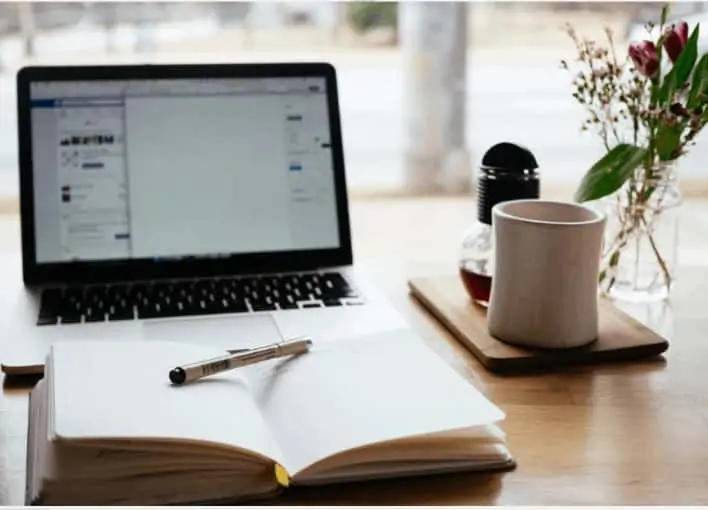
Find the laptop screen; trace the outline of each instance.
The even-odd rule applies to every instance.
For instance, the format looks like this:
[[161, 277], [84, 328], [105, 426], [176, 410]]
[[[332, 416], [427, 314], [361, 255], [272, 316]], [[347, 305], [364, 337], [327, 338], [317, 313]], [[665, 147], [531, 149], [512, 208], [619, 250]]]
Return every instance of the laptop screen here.
[[336, 199], [325, 78], [290, 78], [236, 78], [33, 82], [30, 86], [36, 257], [38, 263], [132, 259], [179, 259], [189, 257], [220, 257], [239, 254], [339, 248]]

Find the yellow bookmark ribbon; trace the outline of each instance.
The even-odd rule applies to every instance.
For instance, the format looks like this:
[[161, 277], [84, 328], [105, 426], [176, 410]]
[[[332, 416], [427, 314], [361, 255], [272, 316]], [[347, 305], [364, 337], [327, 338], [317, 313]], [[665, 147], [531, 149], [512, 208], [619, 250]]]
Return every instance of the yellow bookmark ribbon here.
[[280, 464], [276, 463], [274, 467], [275, 475], [277, 482], [283, 487], [288, 487], [290, 482], [288, 473]]

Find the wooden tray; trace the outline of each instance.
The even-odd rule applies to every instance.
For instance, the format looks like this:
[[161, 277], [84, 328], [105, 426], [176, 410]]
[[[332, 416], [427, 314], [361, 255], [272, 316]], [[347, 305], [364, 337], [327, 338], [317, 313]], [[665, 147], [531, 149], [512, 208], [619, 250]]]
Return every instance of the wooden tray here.
[[530, 349], [513, 346], [500, 341], [488, 334], [485, 309], [474, 305], [470, 300], [458, 276], [446, 276], [411, 279], [409, 285], [412, 295], [473, 353], [488, 370], [495, 372], [523, 372], [557, 368], [565, 365], [636, 360], [658, 356], [669, 348], [668, 341], [613, 305], [609, 300], [600, 299], [600, 334], [598, 340], [589, 345], [578, 348], [556, 350]]

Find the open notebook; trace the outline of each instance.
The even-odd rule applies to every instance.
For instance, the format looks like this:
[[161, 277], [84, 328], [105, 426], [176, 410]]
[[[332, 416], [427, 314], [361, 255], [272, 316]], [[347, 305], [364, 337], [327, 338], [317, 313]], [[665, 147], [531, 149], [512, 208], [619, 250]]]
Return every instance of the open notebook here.
[[170, 386], [167, 374], [172, 367], [222, 354], [209, 347], [179, 342], [61, 342], [53, 347], [47, 361], [44, 379], [37, 384], [31, 395], [27, 477], [27, 504], [62, 505], [129, 505], [233, 502], [272, 497], [289, 486], [333, 483], [463, 470], [491, 470], [512, 468], [515, 462], [506, 447], [504, 434], [496, 425], [505, 415], [407, 330], [337, 343], [315, 344], [308, 354], [252, 365], [180, 387]]

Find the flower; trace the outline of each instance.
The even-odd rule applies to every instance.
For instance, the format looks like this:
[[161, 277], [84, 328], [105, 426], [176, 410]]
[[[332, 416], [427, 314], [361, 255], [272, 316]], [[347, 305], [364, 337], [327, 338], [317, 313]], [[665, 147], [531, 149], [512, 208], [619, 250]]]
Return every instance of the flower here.
[[644, 41], [630, 44], [628, 53], [638, 71], [646, 77], [650, 78], [656, 75], [659, 69], [659, 62], [656, 47], [651, 41]]
[[687, 43], [688, 37], [688, 24], [684, 21], [680, 21], [679, 23], [666, 28], [664, 35], [664, 47], [672, 62], [676, 62]]

